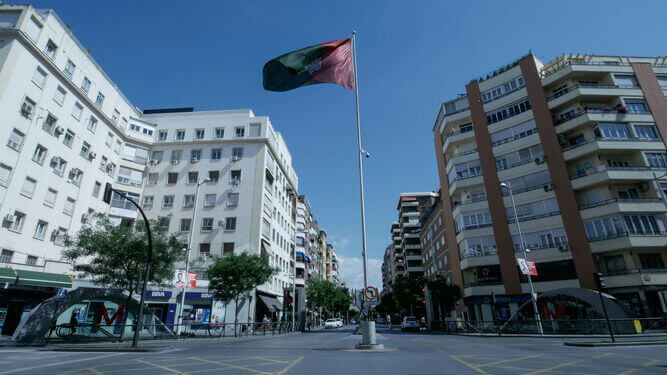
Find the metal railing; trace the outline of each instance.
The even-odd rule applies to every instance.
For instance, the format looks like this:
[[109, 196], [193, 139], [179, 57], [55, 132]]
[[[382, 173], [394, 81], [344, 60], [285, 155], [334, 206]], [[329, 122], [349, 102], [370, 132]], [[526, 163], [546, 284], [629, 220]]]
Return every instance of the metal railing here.
[[[168, 340], [194, 338], [217, 338], [277, 335], [295, 332], [297, 327], [293, 325], [291, 321], [283, 322], [273, 322], [227, 323], [190, 323], [186, 322], [180, 325], [181, 329], [181, 335], [176, 334], [179, 324], [142, 324], [142, 329], [139, 336], [140, 340]], [[125, 325], [120, 324], [69, 323], [52, 325], [46, 337], [47, 344], [51, 341], [67, 341], [71, 342], [84, 341], [114, 341], [131, 340], [136, 325], [129, 320]], [[121, 340], [121, 333], [124, 329], [125, 333]]]
[[661, 141], [662, 139], [658, 137], [654, 138], [644, 138], [634, 137], [622, 138], [600, 137], [592, 137], [592, 138], [585, 140], [582, 142], [562, 148], [563, 152], [583, 146], [587, 144], [600, 141], [605, 142], [652, 142]]
[[600, 241], [617, 238], [635, 236], [645, 236], [650, 237], [659, 236], [663, 236], [667, 235], [667, 231], [655, 231], [651, 233], [638, 233], [636, 232], [632, 233], [624, 231], [622, 232], [618, 232], [600, 236], [590, 237], [588, 239], [589, 242], [593, 242]]
[[663, 200], [659, 198], [614, 198], [592, 203], [583, 205], [579, 205], [579, 209], [582, 210], [600, 206], [616, 202], [621, 203], [659, 203]]

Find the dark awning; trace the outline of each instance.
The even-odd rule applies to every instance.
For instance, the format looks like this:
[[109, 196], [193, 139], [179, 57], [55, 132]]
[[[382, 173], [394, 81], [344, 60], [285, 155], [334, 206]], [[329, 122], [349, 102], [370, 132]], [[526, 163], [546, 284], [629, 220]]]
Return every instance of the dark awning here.
[[267, 296], [261, 295], [259, 295], [260, 298], [270, 311], [281, 311], [282, 309], [282, 304], [275, 298]]
[[[5, 268], [0, 270], [0, 282], [11, 284], [16, 284], [22, 286], [34, 286], [58, 288], [69, 288], [73, 285], [68, 275], [42, 272], [37, 271], [19, 270]], [[18, 283], [16, 282], [18, 275]]]

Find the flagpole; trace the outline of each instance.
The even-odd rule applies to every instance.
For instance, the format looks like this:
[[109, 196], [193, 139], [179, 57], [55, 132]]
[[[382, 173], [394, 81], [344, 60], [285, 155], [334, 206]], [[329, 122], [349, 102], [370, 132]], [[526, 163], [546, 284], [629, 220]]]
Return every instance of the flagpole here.
[[[356, 114], [357, 124], [358, 146], [359, 177], [360, 183], [361, 213], [362, 246], [363, 264], [364, 291], [368, 287], [367, 266], [366, 234], [365, 211], [363, 175], [363, 168], [362, 157], [364, 153], [362, 146], [360, 124], [359, 104], [358, 85], [357, 71], [356, 50], [356, 31], [352, 32], [353, 65], [355, 89]], [[365, 297], [362, 301], [362, 309], [365, 311], [366, 306]], [[367, 311], [366, 316], [367, 320], [371, 320]]]

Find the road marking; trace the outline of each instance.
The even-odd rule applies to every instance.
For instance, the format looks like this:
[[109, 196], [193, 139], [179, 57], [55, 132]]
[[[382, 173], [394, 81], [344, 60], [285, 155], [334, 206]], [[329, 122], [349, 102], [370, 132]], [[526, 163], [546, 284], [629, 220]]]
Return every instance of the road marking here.
[[525, 359], [537, 357], [542, 356], [542, 354], [537, 354], [533, 355], [529, 355], [511, 359], [507, 359], [489, 363], [482, 364], [480, 365], [476, 365], [477, 367], [494, 366], [494, 365], [506, 363], [515, 361], [519, 361]]
[[534, 375], [549, 371], [563, 367], [569, 366], [578, 363], [583, 362], [588, 360], [592, 360], [604, 357], [611, 355], [611, 353], [605, 353], [603, 354], [591, 357], [581, 359], [569, 362], [563, 363], [560, 364], [555, 366], [531, 372], [524, 374], [525, 375]]
[[102, 372], [93, 367], [92, 367], [85, 369], [90, 371], [94, 374], [97, 375], [104, 375], [106, 374]]
[[46, 364], [29, 367], [25, 367], [18, 369], [16, 369], [0, 372], [0, 374], [9, 374], [19, 372], [23, 372], [40, 368], [50, 367], [79, 362], [91, 361], [109, 357], [122, 355], [128, 353], [115, 353], [111, 354], [88, 358], [84, 358], [75, 360], [71, 360], [58, 362]]
[[305, 356], [300, 356], [299, 358], [294, 361], [281, 371], [275, 374], [278, 375], [283, 375], [298, 363], [305, 358], [303, 357]]
[[217, 361], [207, 360], [202, 358], [192, 357], [187, 357], [190, 359], [197, 360], [203, 362], [225, 366], [230, 368], [234, 368], [244, 370], [255, 373], [265, 375], [269, 375], [273, 374], [271, 372], [267, 372], [261, 371], [254, 369], [241, 366], [234, 365], [223, 362]]
[[458, 358], [458, 356], [452, 355], [449, 357], [467, 366], [481, 374], [486, 375], [491, 375], [491, 374], [481, 369], [474, 365], [463, 360]]
[[635, 372], [641, 369], [649, 366], [655, 363], [659, 362], [659, 361], [654, 359], [654, 360], [649, 361], [639, 366], [632, 368], [629, 369], [619, 374], [620, 375], [627, 375]]
[[136, 361], [142, 363], [161, 369], [177, 374], [182, 375], [186, 375], [187, 373], [172, 369], [168, 367], [157, 364], [147, 361], [137, 358]]

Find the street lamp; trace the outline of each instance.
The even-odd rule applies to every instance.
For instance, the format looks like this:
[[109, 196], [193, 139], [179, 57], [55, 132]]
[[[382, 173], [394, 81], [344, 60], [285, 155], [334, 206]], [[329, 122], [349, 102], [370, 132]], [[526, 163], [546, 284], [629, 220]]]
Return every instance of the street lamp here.
[[182, 291], [181, 300], [178, 317], [177, 336], [180, 336], [182, 327], [183, 317], [183, 310], [185, 299], [185, 294], [188, 287], [188, 275], [190, 259], [192, 243], [193, 235], [193, 231], [196, 220], [196, 215], [197, 211], [199, 190], [202, 184], [210, 183], [212, 181], [208, 178], [201, 181], [197, 180], [197, 184], [196, 188], [195, 199], [192, 217], [190, 225], [190, 230], [188, 242], [187, 254], [186, 262], [185, 279], [185, 284]]
[[[504, 182], [500, 184], [500, 188], [507, 188], [509, 191], [514, 214], [514, 216], [518, 231], [520, 243], [520, 247], [523, 253], [524, 261], [527, 257], [527, 252], [522, 234], [515, 203], [511, 186], [508, 182]], [[539, 335], [543, 335], [543, 330], [540, 317], [538, 310], [537, 303], [537, 296], [534, 290], [532, 279], [530, 274], [527, 275], [529, 285], [530, 287], [531, 299], [535, 316], [536, 323]]]

